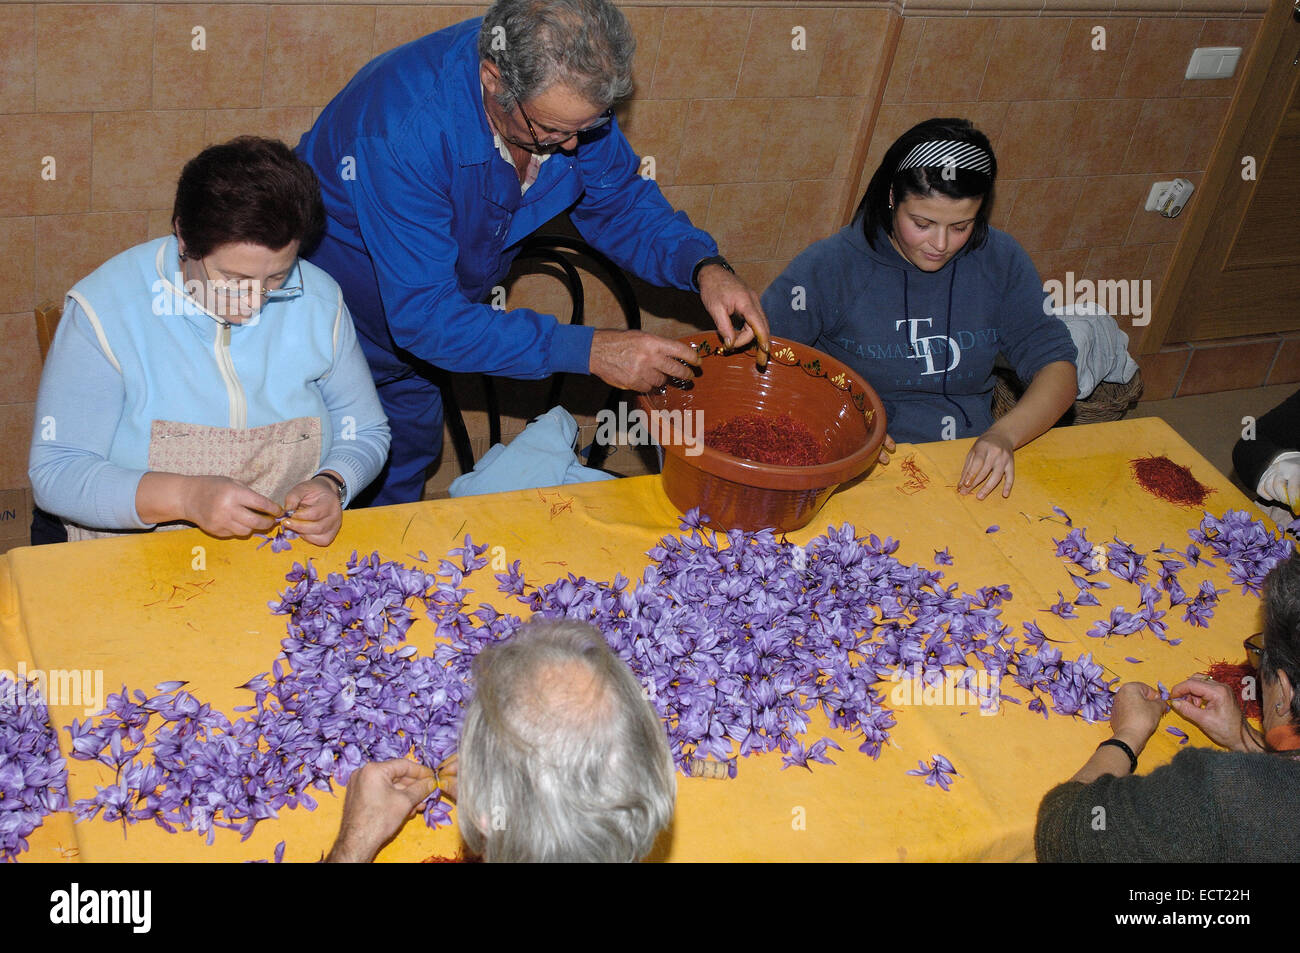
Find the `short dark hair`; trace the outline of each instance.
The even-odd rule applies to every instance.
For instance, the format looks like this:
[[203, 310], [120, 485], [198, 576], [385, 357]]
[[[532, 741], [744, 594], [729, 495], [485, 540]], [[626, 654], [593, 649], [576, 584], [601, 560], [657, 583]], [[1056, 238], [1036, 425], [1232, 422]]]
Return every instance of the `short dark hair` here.
[[1271, 684], [1277, 680], [1277, 671], [1285, 672], [1295, 692], [1291, 704], [1290, 721], [1300, 727], [1300, 556], [1293, 554], [1273, 568], [1265, 579], [1263, 591], [1263, 648], [1260, 661], [1260, 677]]
[[172, 222], [185, 244], [187, 255], [203, 258], [227, 244], [250, 243], [276, 251], [297, 240], [306, 252], [312, 248], [325, 227], [325, 212], [318, 180], [313, 170], [282, 141], [244, 135], [223, 144], [208, 147], [184, 165], [177, 186]]
[[[899, 204], [911, 195], [927, 196], [940, 195], [955, 199], [979, 197], [983, 200], [976, 215], [971, 237], [965, 247], [973, 250], [981, 247], [987, 238], [989, 214], [993, 203], [997, 164], [989, 139], [968, 120], [960, 118], [933, 118], [915, 125], [892, 144], [871, 179], [856, 212], [860, 216], [868, 243], [874, 250], [876, 233], [882, 229], [888, 235], [893, 235], [893, 217], [890, 207], [890, 192]], [[988, 174], [969, 169], [956, 169], [948, 172], [941, 166], [916, 167], [899, 171], [898, 166], [917, 145], [933, 141], [968, 142], [987, 153], [991, 164]]]

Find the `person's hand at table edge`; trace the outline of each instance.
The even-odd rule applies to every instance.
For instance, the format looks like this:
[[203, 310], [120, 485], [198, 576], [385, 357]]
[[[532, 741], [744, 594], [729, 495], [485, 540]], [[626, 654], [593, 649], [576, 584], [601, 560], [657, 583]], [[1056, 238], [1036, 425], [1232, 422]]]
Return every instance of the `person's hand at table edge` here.
[[434, 771], [408, 759], [367, 763], [353, 773], [347, 786], [342, 820], [338, 837], [324, 861], [331, 863], [370, 863], [383, 845], [392, 839], [417, 808], [437, 787]]
[[[729, 347], [742, 347], [756, 339], [761, 350], [766, 353], [770, 346], [770, 329], [758, 295], [743, 281], [727, 268], [717, 264], [708, 264], [701, 268], [696, 277], [702, 303], [712, 319], [724, 343]], [[739, 315], [745, 323], [738, 336], [731, 315]]]
[[589, 371], [615, 388], [641, 392], [648, 392], [667, 383], [669, 377], [680, 379], [690, 377], [690, 367], [699, 366], [699, 357], [693, 348], [679, 341], [664, 338], [642, 331], [596, 330], [592, 338]]
[[154, 524], [182, 520], [193, 524], [212, 536], [219, 538], [244, 537], [270, 529], [282, 511], [279, 505], [236, 480], [219, 476], [192, 476], [154, 471], [143, 474], [137, 487], [136, 496], [137, 514], [143, 522]]

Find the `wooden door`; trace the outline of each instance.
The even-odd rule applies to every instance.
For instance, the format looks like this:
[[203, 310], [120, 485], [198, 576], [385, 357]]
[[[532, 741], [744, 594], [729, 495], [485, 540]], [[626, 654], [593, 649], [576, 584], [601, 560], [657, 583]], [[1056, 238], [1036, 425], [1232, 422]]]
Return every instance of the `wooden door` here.
[[[1142, 351], [1156, 351], [1161, 344], [1300, 330], [1300, 13], [1300, 0], [1275, 0], [1262, 24], [1201, 190], [1186, 214], [1191, 216], [1178, 246]], [[1251, 164], [1246, 157], [1253, 157], [1255, 180], [1247, 178]]]

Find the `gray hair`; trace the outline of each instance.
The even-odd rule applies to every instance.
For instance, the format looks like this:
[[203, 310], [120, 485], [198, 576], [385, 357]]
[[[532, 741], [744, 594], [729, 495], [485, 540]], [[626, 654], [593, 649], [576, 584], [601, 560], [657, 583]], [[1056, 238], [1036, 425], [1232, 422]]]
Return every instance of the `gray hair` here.
[[632, 92], [631, 65], [636, 43], [624, 15], [607, 0], [497, 0], [486, 13], [478, 39], [479, 57], [496, 65], [503, 79], [503, 90], [496, 96], [502, 108], [508, 110], [559, 83], [569, 87], [593, 105], [609, 107]]
[[631, 862], [643, 858], [672, 818], [677, 783], [664, 728], [629, 667], [612, 652], [598, 630], [583, 621], [528, 622], [511, 640], [484, 648], [474, 663], [475, 692], [465, 716], [460, 739], [458, 816], [465, 844], [489, 862]]

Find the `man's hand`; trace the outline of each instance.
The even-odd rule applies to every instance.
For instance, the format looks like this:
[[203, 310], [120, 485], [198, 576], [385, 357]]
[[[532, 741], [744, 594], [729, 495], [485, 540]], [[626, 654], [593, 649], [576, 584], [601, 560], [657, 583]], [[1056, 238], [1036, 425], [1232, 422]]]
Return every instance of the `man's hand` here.
[[220, 538], [248, 536], [255, 532], [264, 532], [270, 529], [282, 511], [279, 505], [236, 480], [217, 476], [184, 477], [181, 493], [183, 519], [194, 524], [210, 535]]
[[683, 366], [683, 361], [693, 367], [699, 365], [699, 358], [694, 349], [683, 343], [640, 331], [597, 330], [593, 336], [589, 366], [590, 372], [616, 388], [642, 392], [647, 392], [665, 384], [669, 377], [688, 379], [691, 375], [690, 368]]
[[1231, 688], [1227, 685], [1209, 679], [1193, 677], [1177, 684], [1170, 690], [1171, 706], [1175, 712], [1199, 728], [1210, 740], [1224, 748], [1237, 751], [1258, 751], [1263, 749], [1247, 732], [1244, 716]]
[[336, 863], [370, 863], [381, 847], [393, 837], [416, 809], [435, 790], [434, 772], [421, 764], [399, 758], [391, 761], [368, 763], [353, 773], [347, 786], [343, 816], [338, 837], [325, 861]]
[[320, 546], [327, 546], [334, 540], [341, 526], [341, 509], [336, 486], [324, 476], [318, 476], [298, 484], [289, 490], [286, 496], [284, 509], [294, 514], [285, 525], [309, 543]]
[[[767, 320], [762, 309], [759, 296], [734, 274], [717, 264], [710, 264], [699, 270], [697, 277], [702, 303], [710, 315], [724, 343], [729, 347], [742, 347], [757, 337], [760, 348], [765, 351], [769, 348], [770, 333]], [[737, 337], [732, 320], [732, 314], [740, 314], [746, 325]]]

